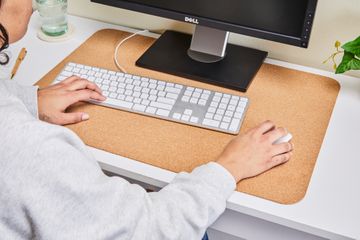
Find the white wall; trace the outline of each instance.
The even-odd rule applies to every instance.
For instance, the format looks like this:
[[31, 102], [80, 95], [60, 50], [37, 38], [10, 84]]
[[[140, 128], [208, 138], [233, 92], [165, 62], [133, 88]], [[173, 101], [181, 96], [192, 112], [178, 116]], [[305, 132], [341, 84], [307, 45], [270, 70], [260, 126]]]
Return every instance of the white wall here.
[[[294, 63], [328, 70], [332, 70], [332, 64], [325, 65], [321, 63], [334, 51], [333, 45], [335, 41], [339, 39], [342, 43], [354, 39], [360, 35], [360, 0], [319, 0], [310, 44], [308, 49], [304, 49], [249, 37], [244, 36], [237, 34], [231, 34], [230, 42], [241, 45], [248, 46], [268, 51], [270, 57]], [[187, 32], [192, 32], [193, 26], [183, 23], [166, 19], [115, 8], [92, 3], [88, 0], [68, 0], [69, 6], [69, 13], [76, 15], [83, 16], [107, 22], [144, 29], [149, 29], [153, 31], [160, 31], [166, 29], [174, 29]], [[360, 71], [349, 73], [360, 77]]]

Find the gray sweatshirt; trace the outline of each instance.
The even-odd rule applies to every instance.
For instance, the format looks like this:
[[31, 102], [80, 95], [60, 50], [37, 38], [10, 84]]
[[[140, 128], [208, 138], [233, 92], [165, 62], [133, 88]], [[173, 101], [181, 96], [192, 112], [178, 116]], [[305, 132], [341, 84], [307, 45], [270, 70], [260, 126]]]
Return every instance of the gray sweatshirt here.
[[220, 165], [212, 163], [198, 167], [191, 173], [179, 173], [172, 182], [157, 193], [148, 193], [138, 185], [131, 184], [119, 177], [109, 177], [103, 174], [97, 162], [77, 135], [66, 128], [42, 122], [38, 119], [37, 100], [37, 87], [24, 87], [10, 81], [0, 81], [0, 239], [87, 239], [128, 239], [141, 240], [150, 239], [161, 240], [170, 239], [183, 240], [201, 239], [205, 231], [225, 210], [226, 200], [235, 188], [234, 178]]

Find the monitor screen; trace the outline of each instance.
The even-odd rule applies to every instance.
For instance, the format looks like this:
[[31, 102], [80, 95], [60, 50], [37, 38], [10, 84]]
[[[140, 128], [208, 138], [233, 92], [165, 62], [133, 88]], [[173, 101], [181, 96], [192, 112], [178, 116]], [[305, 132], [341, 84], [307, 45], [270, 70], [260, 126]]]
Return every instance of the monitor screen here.
[[216, 0], [212, 1], [206, 0], [108, 0], [91, 0], [91, 1], [122, 8], [159, 16], [192, 23], [222, 30], [274, 41], [306, 48], [308, 47], [309, 40], [317, 3], [317, 0]]
[[281, 34], [300, 38], [302, 34], [306, 12], [308, 4], [308, 0], [223, 0], [219, 1], [199, 0], [141, 0], [126, 0], [126, 2], [130, 2], [172, 11], [197, 17], [205, 18], [230, 24]]

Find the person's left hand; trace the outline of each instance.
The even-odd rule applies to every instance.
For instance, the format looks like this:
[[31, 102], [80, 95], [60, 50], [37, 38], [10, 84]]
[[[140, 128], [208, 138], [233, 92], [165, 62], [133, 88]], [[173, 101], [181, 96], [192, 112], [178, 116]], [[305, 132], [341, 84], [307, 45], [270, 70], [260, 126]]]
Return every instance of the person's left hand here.
[[86, 113], [82, 112], [66, 113], [66, 109], [77, 102], [90, 100], [103, 101], [106, 99], [102, 94], [101, 90], [96, 84], [92, 83], [87, 80], [74, 76], [73, 76], [57, 84], [38, 90], [38, 104], [39, 118], [44, 121], [55, 124], [59, 125], [63, 125], [75, 123], [88, 120], [90, 116]]

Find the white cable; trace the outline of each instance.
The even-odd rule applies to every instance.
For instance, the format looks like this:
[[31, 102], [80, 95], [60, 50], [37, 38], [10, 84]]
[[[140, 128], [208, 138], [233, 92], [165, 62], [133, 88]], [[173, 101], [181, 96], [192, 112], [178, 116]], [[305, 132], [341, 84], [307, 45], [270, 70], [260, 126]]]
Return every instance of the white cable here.
[[148, 30], [142, 30], [137, 32], [136, 32], [129, 36], [119, 42], [115, 49], [114, 56], [114, 61], [116, 65], [119, 70], [125, 73], [127, 73], [126, 69], [120, 65], [117, 58], [118, 58], [118, 53], [119, 49], [123, 43], [124, 43], [128, 40], [137, 35], [141, 33], [148, 32], [150, 31]]

